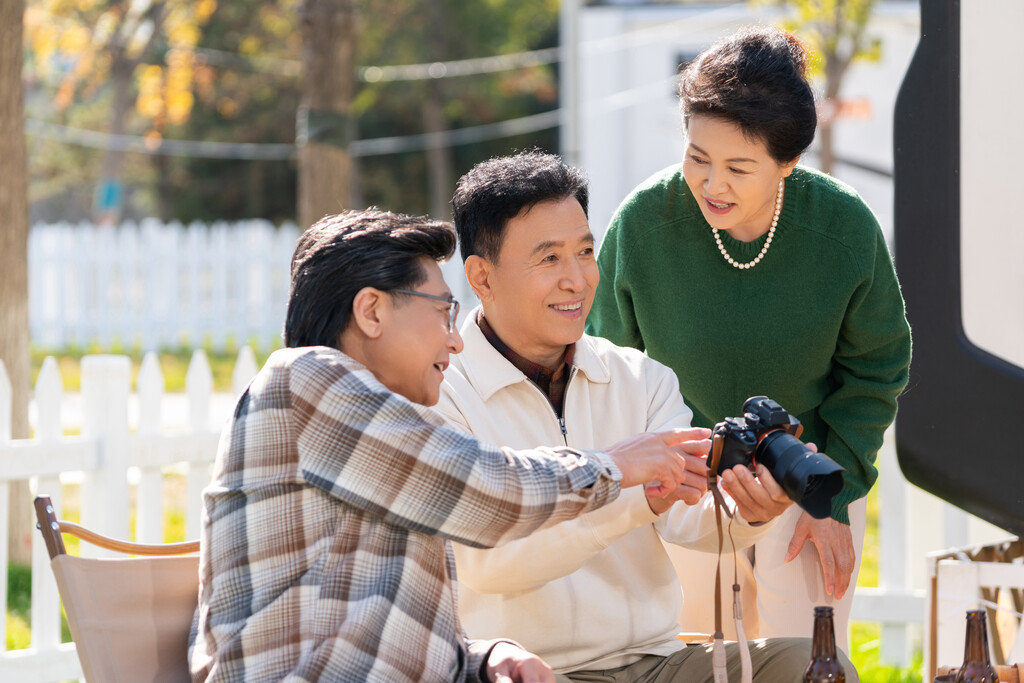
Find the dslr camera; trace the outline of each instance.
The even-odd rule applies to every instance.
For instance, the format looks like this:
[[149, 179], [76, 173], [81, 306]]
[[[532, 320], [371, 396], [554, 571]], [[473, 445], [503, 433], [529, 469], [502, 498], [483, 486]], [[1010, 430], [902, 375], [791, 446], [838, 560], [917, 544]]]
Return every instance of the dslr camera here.
[[799, 421], [773, 400], [763, 395], [747, 399], [743, 406], [743, 417], [729, 417], [714, 426], [713, 433], [712, 457], [718, 456], [717, 475], [741, 463], [752, 469], [759, 462], [766, 466], [772, 476], [782, 487], [789, 498], [816, 519], [823, 519], [831, 516], [831, 500], [843, 487], [842, 474], [845, 470], [825, 454], [814, 452], [798, 439], [803, 428]]

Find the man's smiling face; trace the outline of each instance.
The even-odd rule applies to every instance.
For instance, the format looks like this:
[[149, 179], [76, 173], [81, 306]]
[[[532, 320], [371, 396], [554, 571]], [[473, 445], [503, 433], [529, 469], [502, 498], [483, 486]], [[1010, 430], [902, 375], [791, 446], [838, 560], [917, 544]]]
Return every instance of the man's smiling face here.
[[488, 322], [505, 344], [529, 360], [550, 367], [559, 361], [567, 345], [576, 342], [583, 334], [586, 317], [591, 308], [599, 278], [594, 241], [585, 212], [574, 196], [562, 199], [543, 201], [521, 212], [507, 223], [497, 263], [487, 263], [489, 291], [482, 296]]

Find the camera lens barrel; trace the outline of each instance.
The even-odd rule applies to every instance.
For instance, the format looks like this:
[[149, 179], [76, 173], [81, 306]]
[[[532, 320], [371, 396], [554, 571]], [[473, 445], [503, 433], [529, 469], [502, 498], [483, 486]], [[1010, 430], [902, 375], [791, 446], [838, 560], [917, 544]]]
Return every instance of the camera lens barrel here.
[[824, 454], [814, 452], [797, 438], [780, 429], [768, 432], [758, 444], [755, 459], [764, 464], [789, 497], [816, 519], [823, 519], [831, 516], [831, 500], [843, 487], [842, 473], [844, 469]]

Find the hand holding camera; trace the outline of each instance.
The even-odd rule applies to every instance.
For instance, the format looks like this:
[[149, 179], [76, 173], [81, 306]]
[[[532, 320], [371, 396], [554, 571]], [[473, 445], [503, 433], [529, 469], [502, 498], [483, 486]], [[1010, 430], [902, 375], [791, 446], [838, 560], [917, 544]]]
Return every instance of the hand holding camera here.
[[747, 466], [737, 466], [721, 473], [720, 478], [722, 487], [735, 503], [737, 513], [748, 523], [764, 523], [779, 516], [794, 503], [772, 476], [764, 465], [758, 464], [753, 471]]
[[[751, 471], [757, 474], [773, 502], [779, 503], [777, 487], [815, 519], [824, 519], [831, 516], [831, 499], [842, 489], [844, 469], [825, 455], [797, 439], [802, 431], [801, 424], [776, 402], [764, 396], [750, 397], [743, 405], [743, 417], [729, 417], [714, 426], [709, 465], [721, 476], [728, 492], [736, 499], [730, 479], [734, 477], [740, 485], [753, 482]], [[767, 504], [763, 497], [759, 497], [760, 504]], [[746, 521], [764, 521], [750, 519], [744, 514]]]

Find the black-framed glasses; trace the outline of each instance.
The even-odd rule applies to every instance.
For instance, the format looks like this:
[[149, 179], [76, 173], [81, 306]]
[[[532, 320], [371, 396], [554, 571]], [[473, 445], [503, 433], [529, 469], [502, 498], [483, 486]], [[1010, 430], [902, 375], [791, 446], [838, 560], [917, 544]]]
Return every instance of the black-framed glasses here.
[[452, 296], [439, 296], [413, 290], [405, 289], [392, 289], [387, 291], [408, 295], [417, 296], [443, 302], [450, 304], [449, 313], [449, 322], [448, 329], [450, 333], [457, 329], [456, 325], [460, 307], [459, 302]]

